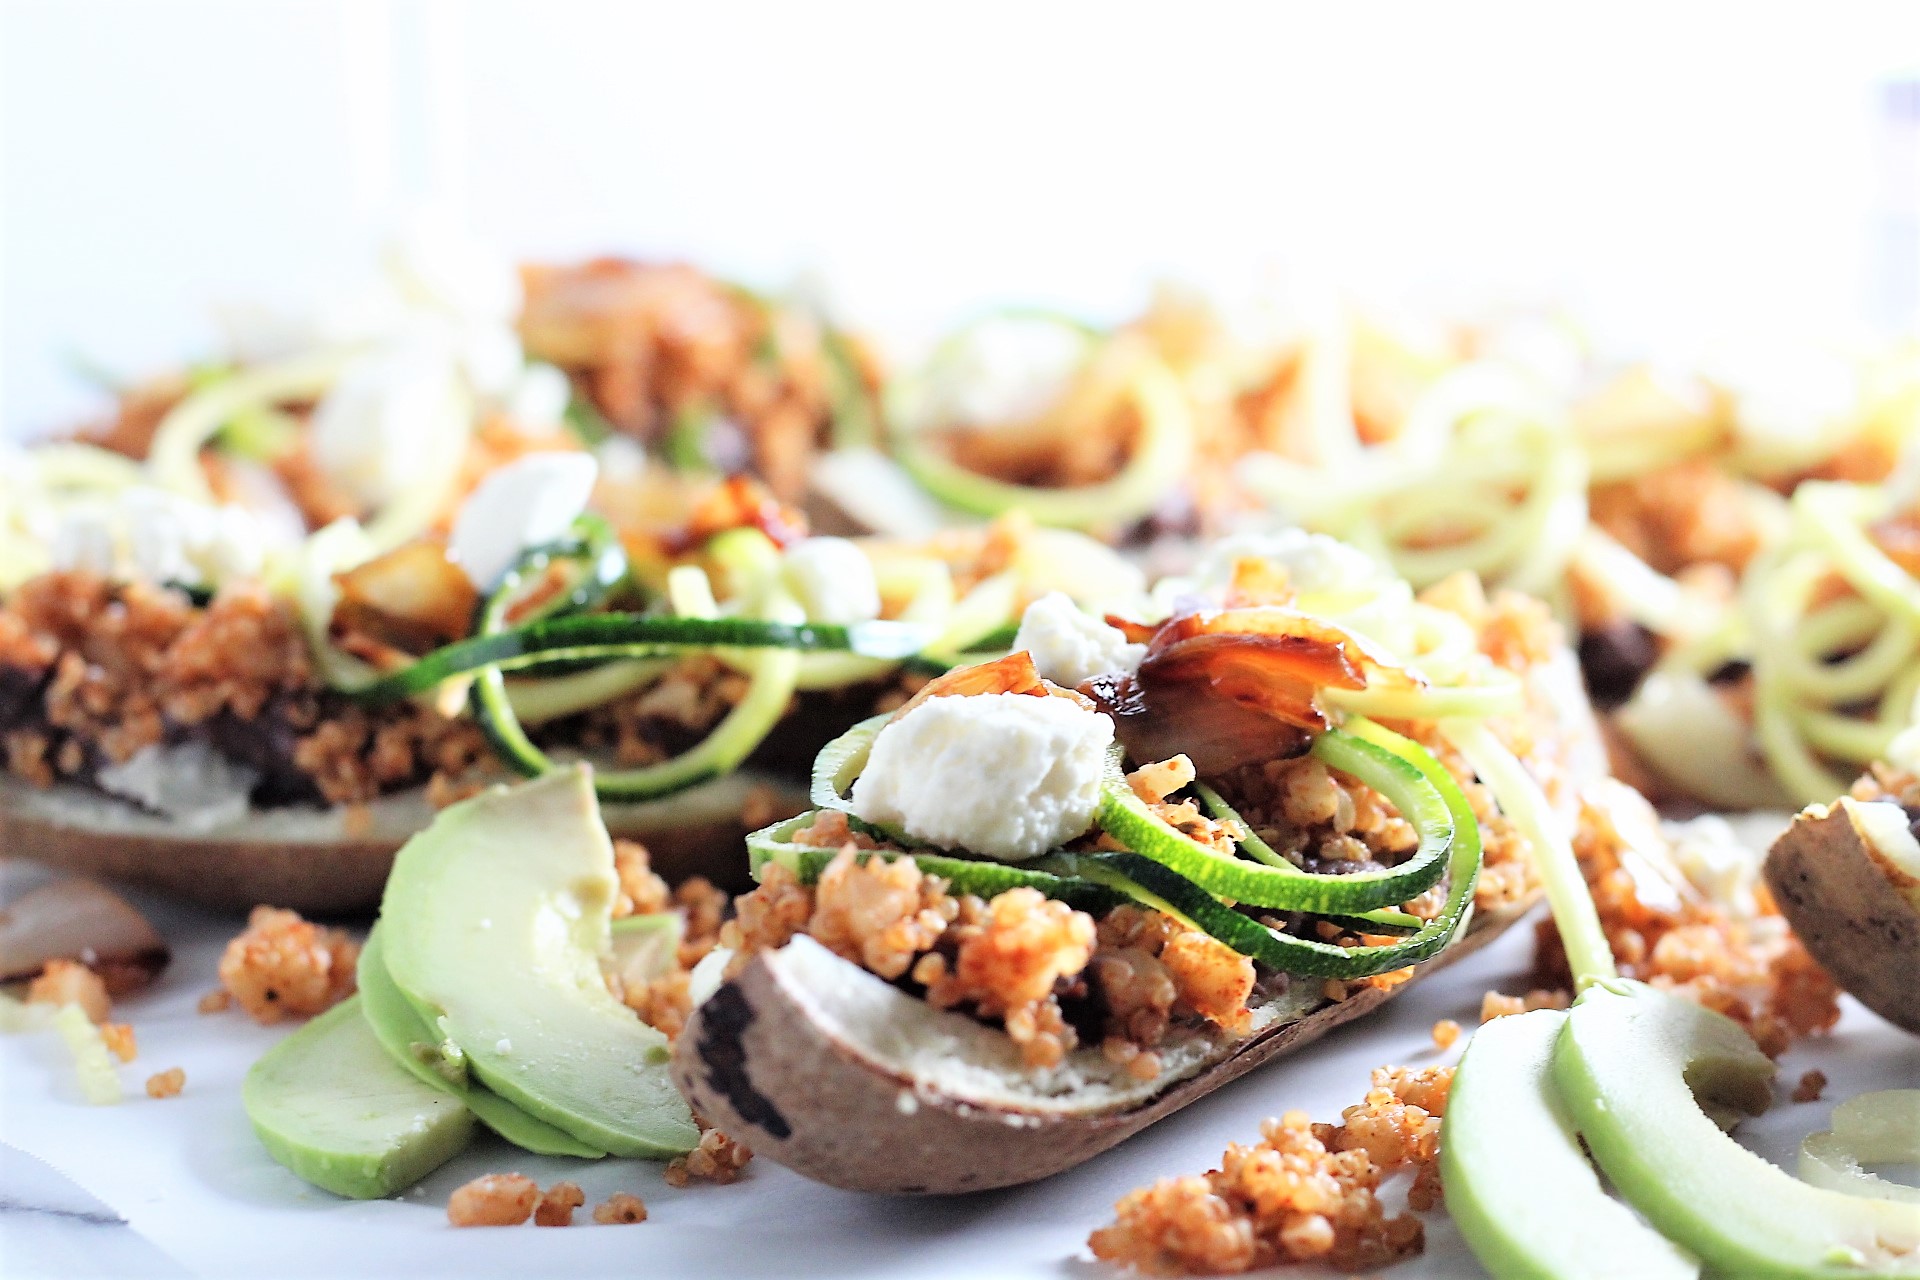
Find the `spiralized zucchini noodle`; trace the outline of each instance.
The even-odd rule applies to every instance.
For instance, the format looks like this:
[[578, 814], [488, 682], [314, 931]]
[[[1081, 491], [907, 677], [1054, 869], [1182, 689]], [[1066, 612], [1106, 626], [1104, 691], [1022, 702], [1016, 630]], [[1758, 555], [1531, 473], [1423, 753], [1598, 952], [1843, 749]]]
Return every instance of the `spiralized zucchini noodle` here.
[[[1030, 312], [999, 312], [957, 332], [940, 345], [924, 367], [891, 383], [885, 396], [893, 454], [908, 474], [936, 499], [955, 510], [977, 516], [994, 516], [1019, 508], [1041, 524], [1078, 529], [1118, 529], [1151, 513], [1191, 468], [1194, 448], [1192, 413], [1181, 384], [1158, 355], [1137, 335], [1104, 336], [1069, 318]], [[948, 424], [935, 421], [942, 407], [938, 387], [956, 376], [950, 369], [979, 328], [1007, 321], [1053, 326], [1070, 332], [1089, 347], [1086, 361], [1060, 402], [1043, 411], [1044, 430], [1066, 439], [1076, 433], [1095, 431], [1116, 412], [1131, 411], [1138, 421], [1127, 458], [1110, 478], [1062, 488], [1019, 483], [970, 470], [927, 438]], [[1018, 427], [1018, 423], [975, 424], [1000, 429]]]
[[1884, 757], [1893, 738], [1920, 716], [1920, 582], [1874, 544], [1867, 527], [1893, 514], [1893, 498], [1886, 487], [1807, 481], [1792, 496], [1792, 535], [1749, 569], [1742, 590], [1742, 604], [1750, 638], [1755, 686], [1755, 727], [1765, 758], [1799, 804], [1823, 803], [1842, 793], [1865, 765]]
[[[810, 796], [817, 810], [767, 827], [748, 838], [756, 877], [777, 863], [807, 882], [817, 878], [837, 853], [795, 839], [824, 810], [838, 810], [838, 820], [893, 847], [868, 856], [910, 858], [968, 892], [987, 895], [1022, 886], [1091, 911], [1129, 900], [1158, 910], [1277, 970], [1321, 977], [1361, 979], [1420, 962], [1443, 950], [1469, 919], [1482, 856], [1479, 822], [1450, 772], [1420, 745], [1370, 716], [1439, 724], [1441, 737], [1463, 757], [1529, 846], [1557, 903], [1581, 884], [1566, 825], [1533, 777], [1488, 728], [1489, 721], [1527, 710], [1522, 686], [1476, 651], [1476, 636], [1465, 620], [1414, 600], [1408, 584], [1379, 570], [1363, 577], [1364, 559], [1334, 543], [1298, 534], [1269, 544], [1264, 566], [1258, 543], [1222, 545], [1192, 575], [1159, 583], [1154, 600], [1226, 601], [1225, 609], [1204, 614], [1207, 640], [1318, 641], [1341, 635], [1367, 652], [1365, 688], [1317, 691], [1333, 722], [1311, 739], [1309, 755], [1381, 794], [1417, 835], [1418, 848], [1390, 868], [1329, 874], [1298, 865], [1272, 849], [1206, 778], [1192, 782], [1193, 793], [1233, 843], [1229, 849], [1202, 842], [1172, 825], [1133, 791], [1120, 743], [1110, 749], [1095, 823], [1103, 835], [1096, 850], [1075, 844], [1011, 867], [956, 848], [943, 848], [855, 814], [851, 793], [890, 717], [872, 716], [829, 744], [817, 756]], [[1045, 692], [1036, 674], [1014, 654], [950, 691], [1011, 687]], [[1300, 912], [1366, 936], [1337, 943], [1274, 926], [1261, 912]], [[1241, 581], [1287, 582], [1284, 606], [1237, 602]], [[1596, 919], [1575, 944], [1597, 973], [1611, 971]], [[1443, 886], [1443, 901], [1419, 917], [1404, 905]], [[1149, 631], [1185, 625], [1179, 612], [1159, 624], [1131, 624]]]

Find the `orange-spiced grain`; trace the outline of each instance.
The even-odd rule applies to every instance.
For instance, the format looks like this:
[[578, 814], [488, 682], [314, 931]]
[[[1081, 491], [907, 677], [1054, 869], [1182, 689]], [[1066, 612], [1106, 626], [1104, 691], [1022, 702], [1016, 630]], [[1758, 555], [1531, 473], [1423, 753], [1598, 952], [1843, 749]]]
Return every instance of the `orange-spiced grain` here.
[[359, 945], [340, 930], [312, 925], [296, 913], [262, 905], [253, 910], [246, 930], [229, 942], [220, 962], [219, 974], [227, 992], [258, 1022], [270, 1024], [288, 1017], [310, 1017], [328, 1009], [355, 991]]
[[706, 1129], [694, 1150], [669, 1162], [662, 1176], [669, 1186], [684, 1188], [696, 1179], [720, 1185], [730, 1184], [738, 1180], [753, 1154], [751, 1150], [716, 1129]]
[[1169, 1179], [1127, 1195], [1116, 1207], [1116, 1221], [1094, 1232], [1088, 1242], [1096, 1257], [1155, 1275], [1236, 1273], [1281, 1263], [1313, 1261], [1348, 1270], [1384, 1266], [1421, 1252], [1424, 1228], [1412, 1214], [1388, 1215], [1378, 1192], [1386, 1177], [1406, 1170], [1415, 1174], [1408, 1201], [1421, 1209], [1438, 1203], [1437, 1163], [1439, 1131], [1452, 1076], [1451, 1068], [1381, 1068], [1364, 1102], [1345, 1110], [1342, 1125], [1313, 1125], [1302, 1111], [1265, 1123], [1259, 1144], [1228, 1146], [1220, 1168], [1204, 1176]]
[[456, 1227], [513, 1226], [526, 1222], [533, 1213], [540, 1198], [539, 1188], [533, 1180], [518, 1174], [492, 1174], [475, 1179], [456, 1189], [449, 1198], [447, 1213], [450, 1224]]

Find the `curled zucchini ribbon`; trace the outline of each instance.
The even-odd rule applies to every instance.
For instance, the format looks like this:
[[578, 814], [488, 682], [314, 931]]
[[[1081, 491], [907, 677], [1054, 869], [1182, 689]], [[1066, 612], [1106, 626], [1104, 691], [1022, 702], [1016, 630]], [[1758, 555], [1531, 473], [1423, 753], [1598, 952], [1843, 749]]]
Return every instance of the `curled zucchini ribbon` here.
[[1146, 350], [1128, 351], [1118, 390], [1135, 407], [1140, 424], [1131, 456], [1111, 478], [1098, 483], [1061, 489], [1014, 483], [972, 471], [911, 432], [896, 432], [891, 443], [899, 463], [924, 490], [951, 508], [979, 516], [993, 516], [1020, 508], [1042, 525], [1086, 529], [1123, 524], [1151, 513], [1193, 464], [1194, 432], [1191, 412], [1179, 380], [1157, 356]]
[[[1152, 813], [1127, 785], [1116, 748], [1103, 789], [1099, 823], [1127, 851], [1092, 853], [1058, 851], [1019, 868], [937, 852], [871, 856], [912, 856], [924, 872], [945, 878], [958, 890], [987, 896], [1022, 885], [1090, 910], [1128, 899], [1159, 909], [1277, 970], [1304, 975], [1351, 979], [1368, 977], [1429, 959], [1451, 941], [1467, 917], [1480, 870], [1481, 845], [1477, 820], [1454, 779], [1422, 746], [1358, 717], [1316, 739], [1315, 756], [1385, 794], [1420, 836], [1420, 846], [1406, 863], [1383, 871], [1346, 875], [1315, 874], [1295, 867], [1263, 844], [1209, 787], [1200, 792], [1211, 808], [1240, 831], [1242, 849], [1264, 858], [1257, 862], [1219, 853], [1180, 834]], [[866, 720], [824, 747], [816, 760], [810, 797], [819, 808], [849, 809], [846, 792], [861, 771], [886, 716]], [[837, 851], [792, 843], [791, 839], [815, 815], [805, 814], [754, 833], [747, 839], [756, 878], [769, 862], [780, 862], [806, 882], [817, 877]], [[1308, 912], [1371, 935], [1400, 935], [1387, 942], [1351, 947], [1281, 932], [1228, 905], [1229, 901], [1275, 910]], [[1418, 896], [1447, 876], [1447, 892], [1438, 912], [1427, 920], [1388, 907]], [[898, 834], [848, 816], [851, 826], [901, 842]]]

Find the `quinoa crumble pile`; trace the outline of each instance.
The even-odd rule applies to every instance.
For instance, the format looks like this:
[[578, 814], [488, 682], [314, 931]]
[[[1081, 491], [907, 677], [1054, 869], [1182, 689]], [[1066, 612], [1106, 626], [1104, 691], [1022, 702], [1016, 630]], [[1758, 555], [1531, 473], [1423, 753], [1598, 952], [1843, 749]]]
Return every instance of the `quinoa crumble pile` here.
[[1305, 1112], [1293, 1111], [1264, 1123], [1258, 1144], [1228, 1146], [1219, 1168], [1205, 1175], [1165, 1179], [1128, 1195], [1117, 1204], [1115, 1222], [1092, 1233], [1088, 1245], [1097, 1258], [1154, 1275], [1237, 1273], [1287, 1262], [1318, 1262], [1349, 1270], [1382, 1266], [1419, 1254], [1424, 1246], [1424, 1226], [1412, 1213], [1388, 1214], [1378, 1192], [1386, 1179], [1407, 1171], [1414, 1175], [1406, 1197], [1411, 1209], [1425, 1211], [1441, 1203], [1438, 1167], [1439, 1134], [1453, 1075], [1451, 1067], [1376, 1069], [1364, 1101], [1343, 1111], [1341, 1125], [1313, 1124]]

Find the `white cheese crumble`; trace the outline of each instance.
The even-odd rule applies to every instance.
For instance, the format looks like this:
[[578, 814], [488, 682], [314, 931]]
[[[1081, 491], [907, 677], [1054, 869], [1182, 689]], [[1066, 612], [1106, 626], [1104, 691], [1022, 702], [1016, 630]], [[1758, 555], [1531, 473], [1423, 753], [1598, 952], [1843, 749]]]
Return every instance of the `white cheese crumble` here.
[[1029, 651], [1042, 678], [1071, 688], [1094, 676], [1111, 672], [1136, 670], [1145, 655], [1146, 645], [1129, 642], [1120, 630], [1081, 610], [1062, 592], [1052, 592], [1033, 601], [1022, 614], [1013, 649]]
[[1762, 853], [1744, 844], [1732, 826], [1718, 815], [1705, 815], [1699, 818], [1662, 824], [1672, 844], [1673, 862], [1696, 891], [1742, 920], [1756, 920], [1762, 915], [1756, 891], [1761, 877]]
[[218, 584], [231, 578], [255, 576], [261, 571], [267, 549], [294, 541], [284, 529], [272, 528], [245, 507], [205, 505], [158, 489], [143, 486], [126, 489], [114, 505], [91, 501], [72, 504], [60, 511], [49, 542], [49, 562], [54, 569], [87, 571], [105, 576], [184, 585]]
[[1011, 694], [933, 697], [882, 729], [852, 793], [852, 810], [864, 820], [901, 829], [915, 838], [1005, 861], [1030, 860], [1086, 832], [1095, 818], [1113, 725], [1110, 719], [1064, 698]]
[[918, 392], [904, 408], [908, 424], [915, 429], [997, 426], [1029, 422], [1040, 418], [1067, 394], [1092, 352], [1091, 337], [1065, 322], [1036, 316], [1008, 316], [985, 321], [962, 333], [935, 356], [915, 388]]
[[96, 778], [102, 790], [128, 800], [194, 830], [206, 831], [242, 822], [248, 811], [251, 790], [258, 780], [257, 772], [222, 755], [204, 741], [189, 741], [174, 745], [148, 745], [125, 762], [100, 769]]
[[326, 476], [369, 507], [386, 504], [434, 470], [432, 463], [450, 436], [468, 432], [469, 407], [453, 360], [443, 343], [423, 342], [372, 352], [351, 360], [312, 414], [311, 443], [315, 461]]
[[573, 452], [540, 452], [529, 454], [489, 474], [463, 504], [455, 518], [449, 542], [449, 554], [482, 592], [491, 588], [525, 550], [560, 539], [586, 507], [599, 471], [593, 455]]
[[807, 538], [787, 549], [781, 563], [789, 588], [803, 606], [810, 621], [843, 624], [877, 619], [882, 609], [876, 573], [869, 558], [855, 544], [843, 538], [826, 536]]
[[525, 432], [540, 432], [555, 428], [561, 424], [571, 396], [571, 385], [563, 372], [551, 364], [534, 363], [528, 365], [518, 374], [505, 400], [505, 409], [513, 424]]
[[1745, 345], [1713, 356], [1708, 361], [1708, 377], [1725, 391], [1730, 400], [1735, 433], [1742, 444], [1768, 458], [1798, 458], [1819, 452], [1833, 433], [1858, 414], [1860, 394], [1858, 379], [1852, 366], [1838, 354], [1814, 343], [1772, 340]]

